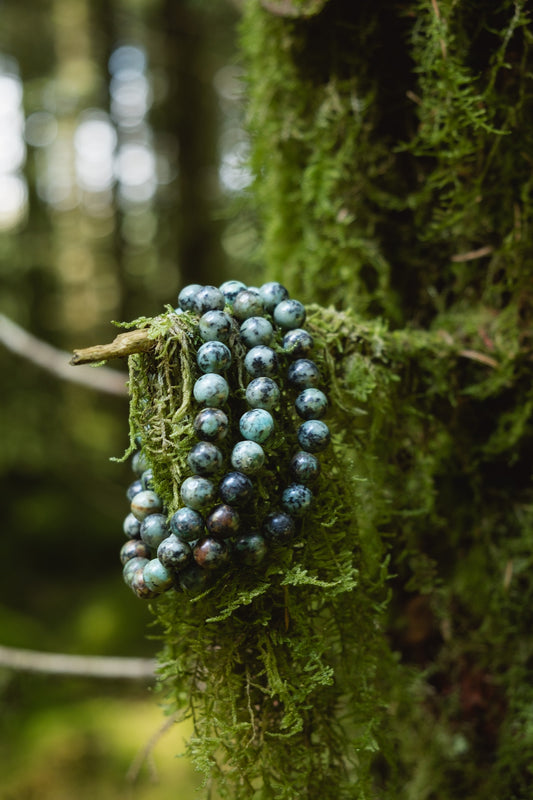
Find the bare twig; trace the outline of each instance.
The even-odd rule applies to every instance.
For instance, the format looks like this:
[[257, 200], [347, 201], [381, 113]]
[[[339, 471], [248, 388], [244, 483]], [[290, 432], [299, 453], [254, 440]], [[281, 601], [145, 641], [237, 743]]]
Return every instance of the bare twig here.
[[70, 365], [77, 365], [94, 363], [119, 358], [123, 358], [136, 353], [145, 352], [151, 349], [155, 346], [155, 341], [148, 336], [149, 332], [148, 328], [142, 329], [135, 329], [118, 335], [111, 343], [103, 345], [98, 345], [83, 349], [74, 350], [74, 354], [70, 360]]
[[468, 359], [477, 361], [493, 368], [497, 368], [500, 366], [498, 361], [491, 357], [483, 353], [476, 351], [468, 349], [463, 350], [459, 351], [458, 355]]
[[92, 678], [150, 680], [154, 680], [154, 672], [157, 664], [154, 659], [120, 657], [87, 656], [45, 652], [0, 646], [0, 667], [21, 671], [26, 671], [60, 675], [80, 676]]
[[489, 245], [464, 253], [457, 254], [451, 257], [451, 261], [455, 263], [459, 263], [477, 259], [491, 254], [494, 248]]
[[[137, 780], [142, 767], [145, 762], [150, 762], [150, 758], [155, 747], [164, 734], [178, 721], [178, 713], [176, 712], [170, 716], [158, 730], [153, 734], [144, 746], [139, 752], [131, 764], [126, 775], [127, 781], [133, 783]], [[151, 764], [152, 772], [152, 777], [154, 781], [158, 778], [155, 772], [155, 765]]]

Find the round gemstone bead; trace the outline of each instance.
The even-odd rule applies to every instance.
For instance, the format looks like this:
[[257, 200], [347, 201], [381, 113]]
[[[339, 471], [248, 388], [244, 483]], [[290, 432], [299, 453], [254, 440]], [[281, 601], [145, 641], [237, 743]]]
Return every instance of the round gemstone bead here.
[[124, 532], [126, 536], [130, 539], [138, 539], [140, 536], [140, 521], [130, 512], [124, 520], [123, 527]]
[[281, 328], [287, 330], [295, 329], [301, 327], [305, 320], [306, 314], [305, 307], [298, 300], [290, 299], [286, 299], [277, 304], [273, 312], [273, 317], [276, 324]]
[[252, 481], [245, 474], [235, 471], [226, 474], [221, 481], [219, 487], [219, 493], [222, 500], [227, 504], [239, 506], [244, 505], [250, 501], [254, 494], [254, 489]]
[[159, 544], [157, 551], [157, 557], [167, 569], [177, 571], [186, 566], [190, 561], [192, 557], [192, 550], [188, 543], [181, 540], [173, 534], [171, 534]]
[[194, 562], [181, 572], [180, 571], [178, 578], [178, 586], [187, 594], [195, 595], [199, 594], [206, 589], [209, 581], [209, 572], [201, 568]]
[[200, 442], [194, 446], [188, 456], [188, 465], [192, 471], [201, 475], [210, 475], [216, 473], [222, 467], [223, 461], [222, 452], [214, 444], [207, 442]]
[[224, 296], [220, 290], [214, 286], [209, 285], [201, 288], [196, 294], [194, 300], [194, 310], [201, 314], [205, 314], [207, 311], [214, 310], [223, 310], [226, 301]]
[[280, 396], [280, 391], [276, 383], [271, 378], [265, 377], [258, 377], [251, 381], [246, 390], [246, 399], [249, 405], [253, 408], [261, 408], [269, 411], [276, 407], [279, 402]]
[[229, 549], [225, 542], [215, 538], [209, 537], [205, 537], [198, 542], [193, 550], [193, 555], [194, 559], [198, 565], [205, 569], [210, 570], [221, 568], [227, 564], [229, 560]]
[[150, 589], [145, 580], [144, 575], [144, 568], [142, 567], [135, 570], [129, 579], [128, 584], [136, 596], [141, 599], [152, 599], [160, 592]]
[[120, 551], [120, 559], [122, 564], [124, 565], [133, 558], [141, 557], [139, 558], [150, 558], [150, 550], [144, 542], [138, 539], [131, 539], [125, 542]]
[[278, 370], [278, 357], [274, 350], [267, 346], [263, 345], [258, 345], [249, 350], [245, 357], [244, 361], [245, 369], [251, 377], [269, 376], [275, 375]]
[[231, 457], [232, 466], [237, 470], [247, 475], [255, 473], [260, 470], [264, 463], [265, 459], [265, 454], [261, 445], [255, 442], [246, 440], [239, 442], [234, 446]]
[[180, 292], [178, 298], [178, 306], [184, 311], [196, 311], [196, 306], [195, 299], [197, 294], [203, 287], [199, 284], [191, 284], [184, 287]]
[[134, 498], [139, 492], [143, 491], [142, 481], [139, 479], [130, 484], [126, 492], [127, 499], [131, 502]]
[[154, 490], [153, 469], [149, 468], [142, 473], [141, 478], [141, 483], [143, 490]]
[[265, 442], [271, 435], [274, 429], [274, 421], [271, 414], [267, 411], [263, 409], [252, 409], [241, 416], [239, 424], [241, 434], [246, 439], [260, 444]]
[[136, 494], [131, 503], [131, 512], [136, 518], [142, 522], [149, 515], [162, 512], [163, 504], [161, 498], [154, 492], [150, 490], [145, 490]]
[[123, 568], [123, 578], [126, 584], [130, 585], [131, 579], [136, 570], [143, 568], [146, 563], [148, 563], [149, 559], [144, 557], [139, 556], [131, 559], [126, 562]]
[[307, 356], [312, 350], [314, 343], [312, 336], [305, 329], [297, 328], [288, 331], [283, 337], [282, 344], [284, 350], [291, 355], [299, 357]]
[[301, 516], [306, 513], [311, 504], [313, 497], [312, 493], [306, 486], [299, 484], [292, 484], [285, 489], [282, 495], [282, 505], [285, 510], [294, 516]]
[[278, 304], [289, 298], [289, 292], [283, 285], [277, 282], [269, 282], [262, 285], [259, 290], [260, 294], [265, 310], [271, 313]]
[[169, 588], [172, 584], [172, 576], [168, 569], [164, 566], [158, 558], [156, 558], [149, 561], [143, 568], [143, 575], [145, 583], [150, 590], [157, 592], [163, 591]]
[[261, 316], [264, 312], [263, 304], [258, 292], [251, 291], [248, 289], [243, 289], [236, 297], [233, 303], [233, 312], [235, 317], [242, 321], [255, 316]]
[[215, 485], [208, 479], [198, 476], [192, 476], [185, 479], [181, 487], [180, 492], [181, 498], [184, 504], [195, 510], [201, 509], [212, 502], [216, 495]]
[[320, 419], [327, 412], [328, 401], [326, 395], [321, 391], [315, 388], [307, 388], [295, 399], [295, 407], [299, 416], [304, 419]]
[[238, 294], [243, 290], [247, 288], [243, 282], [236, 280], [230, 280], [223, 283], [219, 288], [225, 298], [228, 305], [232, 306], [235, 299]]
[[224, 342], [229, 341], [232, 328], [231, 318], [225, 312], [218, 310], [213, 310], [205, 313], [200, 319], [198, 324], [198, 328], [200, 336], [205, 342], [214, 340]]
[[229, 505], [224, 504], [215, 507], [206, 520], [206, 525], [210, 534], [221, 539], [229, 538], [235, 535], [239, 529], [240, 523], [239, 513]]
[[170, 519], [169, 525], [170, 529], [181, 541], [190, 542], [202, 537], [205, 533], [205, 527], [204, 520], [200, 513], [192, 508], [185, 506], [176, 511]]
[[295, 525], [294, 521], [287, 513], [280, 511], [274, 511], [267, 515], [263, 523], [263, 531], [266, 539], [273, 544], [280, 545], [287, 543], [292, 540], [295, 533]]
[[142, 473], [150, 467], [150, 465], [146, 457], [143, 453], [139, 451], [133, 454], [131, 462], [132, 471], [139, 477], [143, 474]]
[[298, 451], [293, 457], [290, 464], [291, 473], [298, 482], [304, 484], [313, 482], [318, 476], [320, 472], [320, 464], [317, 458], [309, 452], [302, 451]]
[[237, 559], [248, 566], [254, 566], [260, 563], [266, 554], [267, 550], [267, 546], [264, 537], [257, 532], [253, 532], [246, 536], [239, 537], [235, 542], [234, 549]]
[[202, 344], [197, 353], [197, 364], [204, 373], [219, 373], [226, 370], [231, 365], [231, 352], [227, 346], [223, 343], [218, 341], [209, 341]]
[[320, 420], [308, 420], [299, 427], [297, 434], [298, 441], [302, 449], [311, 453], [319, 452], [325, 449], [328, 445], [330, 441], [330, 434], [328, 426]]
[[210, 406], [218, 407], [223, 405], [229, 397], [229, 387], [227, 381], [220, 375], [213, 373], [202, 375], [195, 383], [192, 391], [197, 402]]
[[296, 388], [302, 389], [316, 386], [320, 381], [320, 373], [314, 361], [307, 359], [298, 359], [289, 366], [287, 373], [288, 381]]
[[170, 534], [165, 515], [157, 513], [149, 515], [141, 524], [140, 534], [141, 538], [149, 548], [156, 551], [159, 544]]
[[229, 425], [229, 421], [227, 415], [221, 410], [217, 408], [204, 408], [196, 417], [193, 424], [195, 432], [199, 439], [206, 441], [215, 442], [223, 440], [227, 433]]
[[267, 345], [271, 342], [274, 332], [273, 327], [269, 321], [263, 317], [259, 316], [254, 316], [245, 320], [240, 327], [240, 337], [244, 344], [249, 348], [259, 345]]

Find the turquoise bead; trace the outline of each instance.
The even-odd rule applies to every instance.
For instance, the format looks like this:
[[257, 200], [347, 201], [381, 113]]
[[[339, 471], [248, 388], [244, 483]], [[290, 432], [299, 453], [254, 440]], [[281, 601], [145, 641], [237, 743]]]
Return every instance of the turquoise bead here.
[[184, 506], [176, 511], [170, 519], [169, 524], [170, 529], [174, 535], [182, 541], [189, 542], [196, 540], [205, 534], [205, 526], [204, 519], [198, 511], [188, 506]]
[[317, 478], [320, 473], [320, 464], [317, 458], [309, 452], [302, 451], [298, 451], [293, 457], [290, 464], [291, 473], [298, 483], [311, 483]]
[[306, 513], [311, 504], [313, 497], [312, 493], [306, 486], [299, 484], [292, 484], [285, 489], [282, 495], [282, 506], [288, 513], [294, 516], [301, 516]]
[[315, 388], [307, 388], [295, 399], [295, 407], [298, 414], [302, 419], [320, 419], [327, 412], [328, 401], [326, 395], [321, 391]]
[[175, 535], [171, 534], [159, 544], [157, 551], [157, 556], [161, 563], [169, 570], [178, 571], [187, 565], [192, 560], [192, 551], [190, 546], [186, 542], [182, 541]]
[[201, 442], [194, 446], [188, 456], [188, 465], [192, 471], [200, 475], [210, 475], [215, 473], [222, 467], [223, 461], [222, 452], [214, 444], [207, 442]]
[[157, 550], [158, 545], [169, 535], [169, 529], [167, 524], [166, 517], [162, 514], [151, 514], [142, 522], [140, 530], [140, 535], [145, 544], [153, 550]]
[[120, 551], [120, 559], [122, 564], [124, 565], [133, 558], [150, 558], [150, 549], [144, 542], [138, 539], [131, 539], [125, 542]]
[[124, 520], [123, 526], [123, 530], [126, 536], [130, 539], [138, 539], [140, 536], [140, 521], [130, 512]]
[[232, 306], [235, 299], [238, 294], [243, 290], [247, 288], [243, 282], [236, 280], [230, 280], [223, 283], [219, 288], [225, 298], [228, 305]]
[[127, 499], [131, 502], [137, 494], [143, 490], [142, 482], [139, 478], [130, 484], [126, 492]]
[[213, 502], [216, 492], [214, 484], [208, 479], [198, 476], [192, 476], [185, 479], [181, 487], [180, 492], [181, 498], [184, 504], [195, 510], [201, 509]]
[[195, 544], [193, 551], [193, 557], [197, 564], [204, 569], [209, 570], [219, 569], [227, 564], [229, 560], [229, 551], [228, 546], [224, 541], [211, 537], [206, 537]]
[[282, 301], [275, 306], [273, 313], [273, 317], [276, 324], [281, 328], [286, 330], [300, 328], [305, 320], [306, 314], [305, 307], [299, 301], [292, 299], [288, 299]]
[[244, 321], [240, 328], [240, 337], [245, 346], [249, 348], [259, 345], [268, 345], [271, 341], [273, 337], [274, 331], [272, 324], [266, 319], [260, 316], [252, 316]]
[[297, 327], [296, 329], [290, 330], [284, 335], [282, 342], [283, 349], [290, 355], [300, 357], [305, 357], [312, 351], [314, 344], [313, 337], [305, 330]]
[[149, 561], [143, 568], [143, 574], [144, 580], [148, 588], [155, 592], [161, 592], [169, 588], [172, 584], [172, 576], [168, 569], [164, 566], [158, 558], [156, 558]]
[[263, 345], [258, 345], [249, 350], [244, 359], [244, 365], [247, 372], [252, 378], [264, 376], [270, 377], [276, 374], [278, 370], [278, 360], [277, 355], [274, 350], [267, 346]]
[[278, 405], [280, 398], [280, 391], [278, 386], [275, 381], [268, 377], [258, 377], [251, 381], [246, 390], [246, 399], [249, 405], [253, 408], [261, 408], [270, 411]]
[[150, 467], [150, 465], [146, 457], [143, 453], [139, 451], [133, 454], [131, 464], [132, 469], [135, 474], [139, 477]]
[[289, 292], [283, 285], [277, 282], [269, 282], [262, 285], [259, 290], [264, 307], [267, 312], [272, 313], [277, 304], [289, 298]]
[[320, 381], [320, 374], [317, 366], [312, 360], [306, 359], [296, 359], [290, 366], [287, 372], [288, 379], [292, 386], [302, 389], [316, 386]]
[[241, 416], [239, 424], [240, 431], [244, 438], [260, 444], [265, 442], [271, 435], [274, 429], [274, 421], [271, 414], [267, 411], [263, 409], [252, 409]]
[[204, 408], [196, 417], [193, 424], [195, 432], [199, 439], [214, 442], [223, 440], [227, 434], [229, 426], [229, 422], [228, 418], [224, 412], [217, 408]]
[[280, 511], [274, 511], [267, 515], [263, 523], [263, 532], [266, 540], [275, 545], [282, 545], [288, 543], [293, 539], [295, 532], [295, 525], [294, 521], [287, 513]]
[[233, 303], [233, 311], [234, 315], [238, 320], [243, 321], [251, 317], [260, 316], [264, 313], [264, 309], [262, 301], [258, 292], [244, 288], [236, 297]]
[[238, 532], [240, 525], [240, 518], [238, 512], [233, 508], [225, 503], [221, 505], [216, 506], [206, 519], [206, 526], [210, 534], [215, 537], [222, 539], [226, 539], [232, 537]]
[[218, 341], [209, 341], [202, 344], [197, 353], [197, 364], [204, 373], [219, 373], [227, 370], [230, 365], [232, 359], [230, 349], [223, 343]]
[[260, 470], [264, 463], [265, 459], [265, 454], [261, 445], [255, 442], [246, 440], [239, 442], [234, 446], [231, 457], [232, 466], [237, 470], [247, 475], [255, 473]]
[[221, 406], [227, 401], [229, 394], [229, 387], [227, 381], [220, 375], [213, 373], [201, 376], [195, 383], [193, 389], [194, 396], [197, 402], [210, 406], [216, 407]]
[[142, 522], [146, 517], [152, 514], [161, 512], [163, 508], [163, 504], [161, 498], [154, 492], [150, 490], [146, 490], [136, 494], [131, 503], [131, 512], [136, 518]]
[[226, 301], [224, 296], [220, 290], [214, 286], [209, 285], [201, 288], [196, 294], [194, 298], [194, 310], [201, 314], [205, 314], [207, 311], [214, 310], [223, 310]]
[[213, 310], [205, 313], [200, 319], [198, 325], [198, 329], [200, 336], [205, 342], [210, 341], [215, 341], [228, 342], [232, 331], [232, 321], [228, 314], [219, 310]]
[[255, 566], [261, 562], [267, 553], [267, 546], [264, 537], [255, 531], [247, 535], [239, 537], [234, 544], [234, 551], [237, 559], [241, 562], [248, 566]]
[[195, 299], [197, 294], [203, 287], [199, 284], [191, 284], [184, 287], [180, 292], [178, 298], [178, 306], [184, 311], [196, 311], [196, 306]]
[[330, 434], [329, 429], [326, 424], [319, 420], [308, 420], [299, 427], [297, 434], [298, 441], [302, 450], [312, 453], [319, 452], [325, 449], [328, 445], [330, 441]]

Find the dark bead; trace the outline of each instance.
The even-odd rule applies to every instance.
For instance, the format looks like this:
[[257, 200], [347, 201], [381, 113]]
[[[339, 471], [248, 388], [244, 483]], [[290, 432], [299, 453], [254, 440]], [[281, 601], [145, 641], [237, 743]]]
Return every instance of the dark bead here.
[[129, 586], [137, 597], [141, 599], [151, 599], [157, 596], [161, 592], [152, 590], [148, 585], [144, 577], [144, 567], [140, 567], [134, 571], [129, 581]]
[[142, 541], [138, 539], [131, 539], [125, 542], [120, 551], [120, 559], [122, 564], [124, 565], [132, 559], [137, 557], [144, 558], [150, 558], [150, 548]]
[[327, 447], [330, 441], [330, 434], [329, 429], [326, 424], [319, 420], [308, 420], [299, 427], [297, 434], [298, 441], [302, 450], [313, 453], [322, 451]]
[[301, 516], [306, 513], [313, 499], [311, 491], [305, 486], [301, 484], [292, 484], [285, 489], [282, 495], [282, 505], [285, 510], [294, 516]]
[[195, 595], [200, 593], [206, 589], [209, 581], [209, 571], [202, 569], [195, 563], [193, 563], [179, 573], [177, 582], [180, 588], [187, 594]]
[[314, 343], [312, 336], [305, 330], [300, 328], [296, 328], [287, 332], [283, 338], [282, 343], [284, 350], [292, 356], [301, 357], [307, 356], [312, 350]]
[[209, 570], [219, 569], [227, 564], [229, 560], [229, 552], [227, 544], [220, 540], [210, 537], [205, 537], [198, 542], [193, 550], [193, 556], [197, 564], [203, 568]]
[[222, 452], [214, 444], [207, 442], [200, 442], [194, 446], [188, 456], [188, 465], [192, 471], [200, 475], [210, 475], [216, 473], [222, 467], [223, 461]]
[[295, 407], [298, 414], [302, 419], [319, 419], [327, 412], [328, 402], [326, 395], [318, 389], [314, 388], [307, 388], [295, 399]]
[[191, 547], [186, 542], [182, 541], [175, 535], [171, 534], [159, 544], [157, 551], [157, 556], [163, 565], [171, 570], [178, 571], [187, 565], [191, 561], [192, 555]]
[[153, 469], [149, 468], [142, 473], [141, 478], [141, 483], [144, 490], [154, 490]]
[[281, 545], [290, 542], [294, 536], [295, 532], [295, 525], [294, 521], [287, 513], [280, 511], [273, 511], [265, 519], [263, 523], [263, 530], [265, 538], [274, 545]]
[[222, 479], [219, 486], [219, 493], [224, 503], [239, 506], [246, 504], [253, 498], [254, 492], [253, 482], [243, 473], [236, 471], [226, 474]]
[[135, 571], [140, 568], [144, 567], [145, 564], [148, 563], [149, 559], [145, 557], [138, 556], [131, 559], [126, 562], [123, 568], [123, 578], [126, 584], [130, 586], [130, 581]]
[[320, 472], [320, 464], [317, 458], [309, 452], [302, 451], [298, 451], [293, 457], [290, 464], [291, 473], [298, 482], [304, 484], [311, 483], [316, 479]]
[[242, 536], [237, 539], [234, 546], [234, 551], [237, 559], [241, 562], [249, 566], [254, 566], [260, 563], [263, 559], [267, 551], [267, 546], [264, 537], [255, 531], [246, 536]]
[[159, 545], [169, 534], [169, 528], [164, 514], [156, 513], [146, 517], [141, 524], [140, 533], [141, 538], [152, 550], [156, 550]]
[[129, 501], [131, 502], [135, 496], [135, 495], [144, 490], [143, 489], [142, 483], [140, 479], [138, 479], [131, 483], [126, 492], [126, 495]]
[[221, 291], [215, 286], [208, 285], [201, 288], [196, 294], [194, 300], [194, 310], [203, 315], [208, 311], [213, 310], [223, 310], [226, 302], [225, 298]]
[[191, 284], [184, 287], [180, 292], [178, 298], [178, 304], [181, 309], [185, 311], [196, 311], [196, 304], [195, 299], [199, 291], [203, 288], [202, 285], [196, 284]]
[[171, 531], [181, 540], [187, 542], [193, 541], [204, 535], [205, 531], [205, 525], [204, 520], [199, 512], [189, 507], [185, 506], [176, 511], [170, 519], [169, 526]]
[[320, 381], [320, 374], [317, 366], [312, 360], [306, 359], [296, 359], [290, 366], [287, 372], [287, 376], [290, 383], [295, 387], [302, 389], [316, 386]]
[[227, 416], [221, 409], [215, 408], [204, 408], [196, 417], [193, 424], [195, 432], [199, 439], [214, 442], [221, 441], [226, 436], [229, 425], [229, 421]]
[[212, 535], [221, 539], [226, 539], [235, 535], [239, 529], [240, 521], [238, 512], [229, 505], [224, 504], [215, 507], [206, 520], [206, 525], [209, 531]]
[[140, 536], [140, 528], [141, 522], [131, 513], [129, 513], [124, 520], [123, 527], [124, 532], [126, 536], [130, 539], [138, 539]]

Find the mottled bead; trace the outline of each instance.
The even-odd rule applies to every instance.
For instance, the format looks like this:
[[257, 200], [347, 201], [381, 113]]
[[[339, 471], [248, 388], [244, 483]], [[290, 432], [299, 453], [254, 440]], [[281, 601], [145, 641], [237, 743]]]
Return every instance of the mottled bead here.
[[131, 503], [131, 511], [135, 517], [142, 522], [146, 517], [152, 514], [161, 512], [163, 508], [163, 503], [160, 497], [154, 492], [150, 490], [145, 490], [136, 494]]
[[178, 578], [178, 585], [186, 594], [195, 595], [199, 594], [206, 589], [209, 581], [209, 572], [204, 569], [201, 569], [196, 563], [192, 563], [179, 573]]
[[302, 389], [316, 386], [320, 381], [320, 373], [314, 361], [307, 359], [298, 359], [289, 366], [287, 373], [287, 377], [290, 384], [298, 389]]
[[266, 539], [273, 544], [280, 545], [290, 542], [294, 536], [295, 532], [295, 524], [293, 519], [286, 513], [282, 511], [272, 511], [265, 519], [263, 523], [263, 532]]
[[131, 539], [124, 543], [120, 551], [120, 559], [122, 564], [124, 565], [133, 558], [141, 557], [139, 558], [150, 558], [150, 549], [144, 542], [138, 539]]
[[251, 317], [260, 316], [264, 313], [264, 309], [262, 301], [258, 293], [245, 289], [244, 288], [236, 297], [233, 303], [233, 311], [234, 315], [238, 320], [243, 321]]
[[223, 405], [229, 397], [229, 387], [227, 381], [220, 375], [213, 373], [202, 375], [195, 383], [193, 389], [194, 396], [197, 402], [209, 406], [218, 407]]
[[283, 285], [277, 282], [267, 282], [260, 287], [259, 291], [265, 310], [271, 313], [278, 304], [289, 298], [289, 292]]
[[232, 358], [230, 349], [224, 343], [217, 341], [209, 341], [201, 345], [197, 353], [197, 363], [200, 369], [206, 373], [219, 373], [225, 371], [230, 366]]
[[314, 345], [314, 341], [311, 335], [305, 329], [297, 328], [288, 331], [284, 336], [282, 342], [283, 349], [292, 356], [303, 357], [307, 356], [312, 350]]
[[157, 557], [167, 569], [177, 571], [186, 566], [192, 558], [192, 550], [188, 543], [179, 539], [176, 535], [172, 534], [159, 544], [157, 551]]
[[270, 376], [275, 375], [278, 370], [278, 357], [274, 350], [267, 346], [263, 345], [258, 345], [249, 350], [244, 359], [244, 365], [247, 372], [251, 377]]
[[307, 388], [295, 399], [295, 407], [298, 414], [302, 419], [320, 419], [327, 412], [328, 402], [326, 395], [321, 391], [315, 388]]
[[193, 447], [188, 456], [188, 465], [192, 471], [200, 475], [211, 475], [215, 473], [222, 467], [223, 461], [223, 456], [221, 451], [214, 444], [207, 442], [200, 442]]
[[274, 429], [274, 421], [272, 415], [266, 410], [257, 408], [244, 413], [241, 417], [239, 423], [240, 432], [244, 438], [260, 444], [265, 442], [271, 435]]
[[242, 506], [249, 502], [253, 498], [254, 492], [253, 482], [243, 473], [236, 471], [225, 474], [219, 485], [219, 494], [222, 500], [229, 505]]
[[134, 571], [129, 580], [128, 584], [136, 596], [141, 599], [151, 599], [157, 596], [160, 592], [160, 590], [156, 591], [150, 588], [146, 582], [144, 575], [144, 570], [145, 567], [141, 567]]
[[169, 530], [165, 515], [161, 514], [151, 514], [145, 518], [141, 525], [140, 534], [141, 538], [152, 550], [156, 550], [159, 545], [169, 534]]
[[196, 311], [196, 306], [195, 299], [197, 294], [203, 287], [199, 284], [191, 284], [184, 287], [180, 292], [178, 298], [178, 306], [184, 311]]
[[318, 460], [315, 456], [308, 452], [302, 451], [298, 451], [293, 457], [290, 463], [290, 469], [293, 476], [298, 482], [304, 484], [311, 483], [317, 478], [320, 473], [320, 465]]
[[140, 451], [133, 454], [131, 462], [131, 467], [133, 472], [139, 477], [143, 474], [142, 473], [150, 467], [148, 460], [144, 454]]
[[211, 570], [220, 568], [226, 565], [229, 560], [229, 550], [226, 542], [210, 537], [205, 537], [196, 544], [193, 550], [193, 556], [196, 563], [204, 569]]
[[243, 282], [236, 280], [229, 280], [221, 284], [219, 288], [225, 298], [228, 305], [232, 306], [235, 299], [239, 292], [248, 287]]
[[288, 513], [294, 516], [302, 516], [309, 508], [313, 500], [313, 496], [310, 490], [305, 486], [301, 484], [292, 484], [284, 490], [282, 496], [282, 506]]
[[204, 441], [217, 442], [223, 440], [227, 434], [229, 426], [229, 421], [227, 415], [221, 410], [217, 408], [205, 408], [196, 416], [193, 425], [195, 432], [199, 439]]
[[213, 310], [205, 313], [200, 319], [198, 325], [199, 333], [204, 342], [211, 341], [220, 341], [225, 343], [229, 341], [232, 329], [231, 318], [225, 312], [218, 310]]
[[138, 556], [131, 559], [126, 562], [123, 568], [123, 578], [125, 583], [129, 585], [132, 576], [137, 569], [142, 569], [146, 563], [148, 563], [149, 559], [145, 557]]
[[182, 541], [189, 542], [196, 540], [205, 534], [205, 525], [204, 520], [200, 513], [192, 508], [185, 506], [176, 511], [171, 517], [169, 523], [170, 530]]
[[153, 469], [149, 468], [142, 473], [141, 478], [141, 482], [143, 490], [154, 490]]
[[210, 534], [221, 539], [226, 539], [232, 537], [238, 532], [240, 525], [240, 518], [238, 512], [233, 508], [225, 503], [221, 505], [216, 506], [206, 519], [206, 526]]
[[268, 377], [258, 377], [251, 381], [246, 390], [246, 399], [249, 405], [253, 408], [258, 408], [270, 411], [278, 405], [280, 398], [280, 391], [278, 386], [275, 381]]
[[143, 491], [142, 483], [140, 479], [137, 479], [128, 486], [126, 493], [127, 499], [131, 502], [134, 498], [139, 492]]
[[298, 300], [290, 299], [282, 301], [275, 306], [273, 313], [273, 317], [276, 324], [281, 328], [287, 330], [293, 329], [301, 327], [305, 320], [306, 314], [305, 307]]
[[130, 539], [138, 539], [140, 536], [140, 521], [130, 512], [124, 520], [123, 525], [123, 530], [126, 536]]
[[268, 345], [272, 340], [274, 331], [273, 327], [269, 321], [263, 317], [259, 316], [254, 316], [245, 320], [240, 327], [240, 337], [245, 346], [249, 348], [259, 345]]
[[330, 441], [330, 434], [329, 429], [326, 424], [319, 420], [308, 420], [299, 427], [297, 434], [298, 441], [302, 449], [310, 453], [319, 452], [325, 449], [328, 445]]
[[196, 294], [194, 298], [194, 310], [201, 314], [205, 314], [207, 311], [214, 310], [223, 310], [226, 301], [224, 296], [220, 290], [214, 286], [209, 285], [201, 288]]
[[237, 560], [248, 566], [254, 566], [260, 563], [266, 554], [267, 550], [267, 546], [264, 537], [256, 531], [245, 536], [238, 537], [234, 545], [234, 550]]
[[255, 442], [246, 440], [239, 442], [234, 446], [231, 457], [232, 466], [238, 471], [248, 474], [253, 474], [260, 470], [264, 463], [265, 459], [265, 454], [261, 445]]
[[145, 565], [143, 569], [143, 575], [145, 582], [149, 589], [156, 592], [161, 592], [169, 588], [172, 584], [173, 580], [172, 575], [168, 569], [164, 566], [158, 558], [154, 558]]
[[195, 510], [201, 509], [213, 502], [216, 492], [214, 484], [208, 479], [198, 476], [192, 476], [185, 479], [180, 490], [180, 495], [184, 504]]

